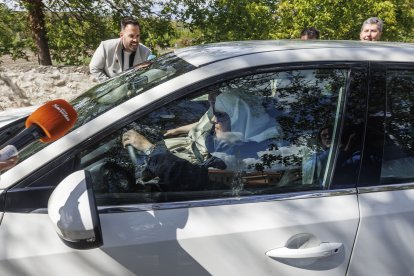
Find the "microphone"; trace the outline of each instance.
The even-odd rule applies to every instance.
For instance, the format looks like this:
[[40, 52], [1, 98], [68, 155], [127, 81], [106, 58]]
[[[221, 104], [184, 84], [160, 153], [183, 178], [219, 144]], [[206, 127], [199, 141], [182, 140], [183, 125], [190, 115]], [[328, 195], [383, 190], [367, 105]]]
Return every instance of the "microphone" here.
[[62, 99], [59, 99], [50, 101], [35, 110], [25, 121], [25, 129], [9, 140], [0, 147], [0, 161], [6, 160], [15, 155], [22, 149], [37, 140], [39, 140], [44, 143], [48, 143], [56, 140], [65, 135], [74, 125], [77, 119], [77, 113], [69, 103]]

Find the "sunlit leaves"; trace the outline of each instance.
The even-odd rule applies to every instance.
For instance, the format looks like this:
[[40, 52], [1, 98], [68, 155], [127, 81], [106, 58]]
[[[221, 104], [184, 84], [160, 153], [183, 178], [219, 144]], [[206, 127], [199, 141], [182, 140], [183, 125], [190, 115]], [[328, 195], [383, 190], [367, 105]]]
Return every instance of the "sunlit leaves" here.
[[1, 17], [0, 26], [0, 55], [10, 55], [13, 59], [22, 58], [27, 58], [25, 50], [33, 47], [33, 43], [31, 41], [28, 37], [27, 31], [25, 27], [27, 22], [20, 16], [22, 13], [18, 11], [13, 11], [9, 9], [6, 5], [0, 3], [0, 19]]
[[[373, 16], [380, 17], [384, 22], [383, 40], [409, 42], [414, 42], [414, 4], [412, 0], [388, 0], [384, 1], [372, 0], [168, 0], [65, 0], [61, 1], [50, 0], [44, 1], [46, 30], [49, 46], [54, 63], [67, 64], [86, 64], [100, 41], [119, 36], [121, 18], [125, 16], [133, 16], [139, 19], [141, 24], [141, 41], [156, 53], [174, 45], [181, 46], [219, 41], [263, 39], [298, 39], [303, 28], [312, 26], [320, 30], [321, 39], [358, 40], [362, 21]], [[25, 51], [35, 48], [27, 22], [27, 15], [19, 3], [26, 2], [7, 0], [8, 5], [0, 4], [0, 55], [8, 54], [15, 58], [24, 57]]]
[[198, 39], [199, 43], [206, 42], [229, 40], [264, 39], [296, 39], [300, 37], [301, 30], [312, 25], [321, 31], [321, 39], [358, 40], [362, 22], [369, 17], [376, 16], [385, 21], [383, 39], [391, 41], [414, 41], [414, 3], [410, 0], [390, 0], [386, 1], [368, 0], [258, 0], [251, 1], [243, 0], [196, 1], [172, 0], [176, 3], [180, 3], [181, 7], [180, 19], [187, 23], [190, 28], [201, 30], [202, 34]]

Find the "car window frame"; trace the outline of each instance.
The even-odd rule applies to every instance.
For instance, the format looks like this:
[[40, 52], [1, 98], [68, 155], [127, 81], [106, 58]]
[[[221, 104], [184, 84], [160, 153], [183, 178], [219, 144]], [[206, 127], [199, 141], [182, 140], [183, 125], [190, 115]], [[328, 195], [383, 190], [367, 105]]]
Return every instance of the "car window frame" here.
[[[378, 124], [381, 128], [382, 134], [378, 141], [381, 146], [378, 157], [380, 162], [373, 167], [370, 165], [368, 156], [370, 152], [374, 151], [373, 147], [373, 143], [370, 143], [368, 134], [366, 135], [364, 143], [365, 144], [362, 162], [361, 176], [358, 185], [358, 193], [368, 193], [374, 191], [384, 191], [405, 189], [414, 187], [414, 184], [407, 183], [399, 184], [395, 184], [391, 183], [387, 184], [381, 184], [381, 174], [386, 126], [385, 122], [387, 114], [387, 92], [386, 90], [387, 70], [414, 70], [414, 64], [401, 62], [370, 62], [370, 80], [368, 98], [368, 102], [367, 125], [372, 124]], [[374, 122], [378, 118], [380, 118], [380, 122]]]
[[[352, 70], [353, 67], [366, 67], [367, 62], [346, 62], [336, 61], [334, 62], [323, 62], [293, 63], [270, 65], [230, 71], [225, 74], [204, 79], [202, 82], [195, 83], [180, 89], [172, 91], [166, 96], [155, 101], [141, 109], [119, 120], [101, 131], [85, 141], [83, 141], [70, 151], [64, 153], [38, 170], [9, 188], [8, 191], [13, 192], [30, 193], [31, 189], [38, 191], [39, 187], [35, 188], [31, 187], [33, 181], [35, 181], [45, 174], [50, 172], [55, 164], [63, 164], [70, 161], [74, 170], [77, 162], [77, 155], [85, 148], [89, 146], [120, 129], [119, 125], [124, 126], [132, 122], [167, 103], [173, 101], [210, 86], [228, 80], [253, 74], [265, 73], [278, 71], [295, 70], [328, 69], [347, 69]], [[199, 204], [204, 205], [214, 205], [233, 202], [237, 203], [261, 201], [266, 200], [278, 200], [292, 197], [296, 198], [302, 196], [306, 197], [323, 196], [329, 196], [333, 191], [328, 186], [328, 190], [323, 190], [282, 194], [277, 194], [269, 196], [259, 196], [245, 200], [226, 198], [222, 200], [213, 200], [209, 203], [205, 202], [179, 202], [177, 206], [189, 205], [198, 206]], [[12, 210], [15, 212], [45, 212], [45, 206], [47, 206], [47, 202], [34, 206], [20, 208], [17, 200], [12, 200], [14, 206], [10, 206], [11, 202], [5, 205], [5, 210]], [[105, 206], [98, 206], [102, 212], [112, 212], [112, 208]], [[58, 183], [54, 183], [44, 192], [48, 195]], [[341, 189], [340, 193], [348, 194], [356, 191], [348, 189]], [[144, 209], [157, 208], [154, 204], [150, 207], [141, 207]], [[113, 208], [118, 210], [121, 205]], [[146, 205], [141, 202], [136, 205]], [[18, 198], [18, 193], [16, 193], [16, 198]], [[348, 93], [347, 87], [345, 93]], [[171, 203], [165, 203], [166, 206]]]

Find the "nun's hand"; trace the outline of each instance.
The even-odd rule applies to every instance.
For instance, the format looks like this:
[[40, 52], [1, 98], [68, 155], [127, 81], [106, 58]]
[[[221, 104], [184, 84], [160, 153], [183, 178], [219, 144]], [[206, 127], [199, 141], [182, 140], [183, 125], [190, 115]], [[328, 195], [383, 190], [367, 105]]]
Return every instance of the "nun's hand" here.
[[153, 146], [154, 145], [145, 138], [144, 136], [133, 130], [130, 130], [123, 134], [122, 141], [124, 147], [128, 146], [126, 145], [131, 145], [138, 150], [141, 151], [145, 152], [145, 151]]

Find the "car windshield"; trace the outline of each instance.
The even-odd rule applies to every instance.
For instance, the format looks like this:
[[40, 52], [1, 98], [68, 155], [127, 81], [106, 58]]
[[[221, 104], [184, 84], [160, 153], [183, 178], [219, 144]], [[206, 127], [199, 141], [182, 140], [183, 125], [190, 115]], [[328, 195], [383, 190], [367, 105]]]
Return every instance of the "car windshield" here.
[[[71, 131], [81, 126], [105, 112], [115, 107], [131, 98], [143, 93], [151, 88], [177, 76], [195, 69], [195, 67], [177, 56], [173, 53], [167, 53], [157, 59], [140, 64], [116, 77], [95, 86], [70, 102], [78, 114], [78, 119]], [[20, 161], [24, 160], [47, 145], [40, 142], [35, 142], [20, 152]]]

